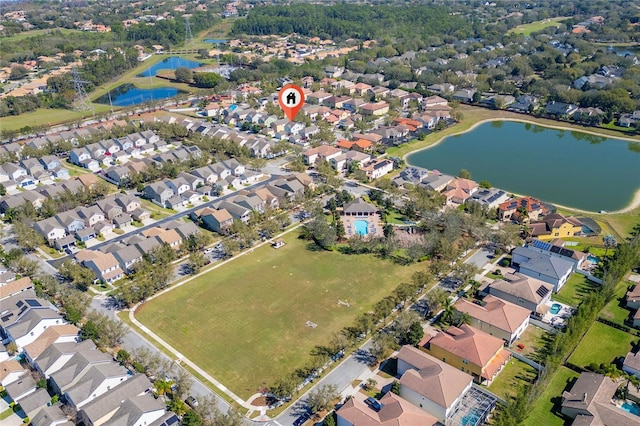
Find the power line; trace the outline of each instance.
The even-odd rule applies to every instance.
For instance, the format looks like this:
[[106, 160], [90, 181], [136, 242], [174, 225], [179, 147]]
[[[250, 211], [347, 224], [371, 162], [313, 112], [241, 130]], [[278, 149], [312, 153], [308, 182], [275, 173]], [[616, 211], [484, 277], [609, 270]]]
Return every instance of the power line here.
[[193, 43], [193, 37], [190, 25], [190, 15], [184, 15], [185, 21], [185, 47], [190, 47]]
[[72, 81], [74, 85], [74, 99], [73, 101], [74, 109], [82, 111], [86, 111], [91, 110], [93, 115], [93, 107], [85, 90], [84, 86], [90, 83], [80, 79], [80, 75], [76, 66], [72, 67]]

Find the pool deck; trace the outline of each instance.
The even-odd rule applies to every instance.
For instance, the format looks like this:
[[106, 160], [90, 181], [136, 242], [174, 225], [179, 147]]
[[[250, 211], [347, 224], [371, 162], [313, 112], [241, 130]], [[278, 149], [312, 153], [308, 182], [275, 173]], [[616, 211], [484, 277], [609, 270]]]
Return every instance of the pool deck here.
[[346, 237], [350, 238], [355, 235], [358, 235], [355, 227], [354, 222], [360, 220], [366, 221], [369, 223], [368, 228], [368, 233], [362, 237], [380, 237], [384, 236], [383, 228], [384, 224], [381, 220], [380, 215], [376, 213], [369, 216], [364, 217], [352, 216], [341, 216], [341, 220], [343, 223], [345, 229]]

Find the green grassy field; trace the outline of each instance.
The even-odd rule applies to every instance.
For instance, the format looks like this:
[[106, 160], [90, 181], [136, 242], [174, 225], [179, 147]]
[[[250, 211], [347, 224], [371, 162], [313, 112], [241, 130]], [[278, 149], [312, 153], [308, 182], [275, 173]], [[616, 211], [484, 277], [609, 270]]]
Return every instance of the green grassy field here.
[[579, 305], [585, 295], [594, 289], [596, 285], [580, 274], [575, 273], [570, 276], [569, 279], [558, 293], [552, 296], [552, 299], [571, 306], [575, 306]]
[[580, 367], [585, 367], [592, 363], [600, 364], [603, 363], [607, 364], [613, 362], [614, 358], [626, 355], [632, 348], [632, 343], [638, 342], [638, 338], [630, 334], [595, 321], [571, 356], [568, 361]]
[[549, 384], [539, 398], [528, 416], [523, 423], [524, 426], [561, 426], [565, 424], [564, 420], [560, 417], [554, 414], [553, 410], [555, 405], [559, 402], [562, 393], [568, 385], [571, 380], [578, 377], [579, 374], [563, 366], [556, 371]]
[[0, 40], [11, 41], [20, 41], [31, 37], [51, 34], [51, 33], [60, 31], [64, 35], [70, 35], [80, 33], [82, 33], [82, 31], [74, 29], [60, 28], [54, 29], [46, 29], [32, 30], [19, 33], [14, 35], [10, 37], [0, 37]]
[[[19, 116], [8, 116], [0, 118], [0, 129], [7, 130], [16, 130], [28, 126], [32, 127], [45, 125], [50, 126], [66, 122], [84, 118], [88, 118], [92, 115], [92, 111], [79, 111], [63, 109], [50, 109], [46, 108], [20, 114]], [[96, 113], [105, 112], [109, 110], [109, 105], [93, 104]]]
[[525, 36], [529, 36], [533, 32], [540, 31], [546, 28], [551, 27], [560, 27], [562, 21], [569, 19], [565, 17], [557, 17], [553, 18], [547, 19], [517, 26], [510, 31], [514, 33], [524, 34]]
[[512, 358], [488, 388], [492, 392], [506, 400], [510, 397], [515, 397], [520, 388], [536, 377], [536, 370], [525, 363], [514, 358]]
[[617, 324], [624, 325], [624, 322], [632, 312], [632, 310], [626, 308], [626, 302], [625, 297], [628, 287], [626, 284], [622, 283], [617, 287], [615, 296], [603, 309], [600, 313], [602, 317]]
[[[370, 256], [350, 256], [332, 252], [308, 250], [309, 242], [298, 240], [295, 231], [283, 237], [287, 245], [277, 250], [267, 245], [206, 274], [191, 282], [145, 304], [144, 309], [138, 310], [137, 318], [186, 356], [239, 395], [245, 398], [254, 393], [259, 386], [267, 385], [303, 366], [310, 358], [309, 354], [315, 345], [327, 344], [333, 334], [351, 323], [358, 314], [369, 311], [374, 303], [389, 294], [398, 283], [408, 280], [413, 272], [423, 269], [424, 265], [399, 266]], [[351, 307], [339, 306], [338, 300], [348, 301]], [[306, 321], [317, 323], [317, 329], [305, 325]]]

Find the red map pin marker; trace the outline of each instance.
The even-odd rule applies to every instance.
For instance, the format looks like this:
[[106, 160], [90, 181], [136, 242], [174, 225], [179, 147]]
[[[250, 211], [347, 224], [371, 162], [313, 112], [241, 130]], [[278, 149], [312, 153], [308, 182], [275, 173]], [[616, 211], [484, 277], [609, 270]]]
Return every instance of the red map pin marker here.
[[292, 84], [288, 84], [283, 86], [278, 95], [278, 103], [290, 121], [293, 121], [295, 117], [304, 104], [304, 100], [305, 98], [303, 90], [297, 86]]

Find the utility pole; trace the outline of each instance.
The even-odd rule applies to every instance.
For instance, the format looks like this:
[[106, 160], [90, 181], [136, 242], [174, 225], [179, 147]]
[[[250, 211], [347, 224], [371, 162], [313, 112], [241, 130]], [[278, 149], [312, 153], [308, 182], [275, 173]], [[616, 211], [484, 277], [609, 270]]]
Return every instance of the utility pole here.
[[74, 85], [74, 109], [82, 111], [87, 111], [91, 109], [93, 115], [95, 116], [94, 109], [84, 88], [86, 84], [89, 84], [89, 82], [80, 79], [80, 75], [78, 71], [76, 65], [72, 69], [72, 81]]

